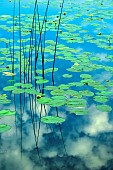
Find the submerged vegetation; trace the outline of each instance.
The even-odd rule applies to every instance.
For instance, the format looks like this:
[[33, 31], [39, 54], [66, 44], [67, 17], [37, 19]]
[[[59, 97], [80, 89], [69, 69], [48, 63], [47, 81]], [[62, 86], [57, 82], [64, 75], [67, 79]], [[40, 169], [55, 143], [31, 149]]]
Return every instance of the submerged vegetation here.
[[[103, 112], [109, 112], [113, 109], [109, 104], [109, 99], [112, 95], [113, 80], [102, 77], [103, 81], [97, 81], [95, 77], [98, 72], [100, 74], [104, 71], [113, 74], [113, 66], [112, 68], [113, 56], [112, 52], [113, 48], [113, 34], [111, 30], [111, 26], [108, 21], [112, 21], [113, 11], [111, 7], [113, 5], [113, 1], [104, 0], [94, 1], [89, 1], [87, 0], [80, 3], [75, 1], [49, 1], [51, 0], [40, 1], [34, 0], [27, 2], [27, 6], [22, 0], [10, 0], [8, 3], [13, 5], [12, 15], [6, 15], [4, 14], [0, 16], [1, 23], [0, 28], [4, 37], [0, 37], [1, 48], [0, 49], [0, 69], [1, 75], [5, 80], [5, 85], [1, 94], [0, 95], [0, 104], [5, 106], [13, 102], [15, 109], [14, 111], [7, 110], [0, 110], [0, 117], [4, 116], [15, 115], [15, 125], [16, 123], [16, 117], [19, 113], [21, 125], [21, 140], [22, 138], [22, 119], [27, 106], [29, 105], [29, 110], [32, 122], [35, 139], [36, 147], [38, 150], [38, 141], [41, 123], [53, 124], [58, 124], [61, 134], [65, 151], [66, 151], [60, 124], [67, 120], [60, 116], [60, 110], [62, 106], [66, 113], [78, 115], [85, 115], [89, 113], [88, 106], [88, 101], [93, 101], [96, 105], [97, 109]], [[4, 124], [0, 124], [0, 133], [10, 130], [11, 126]], [[104, 60], [100, 56], [96, 54], [95, 49], [102, 51], [106, 54]], [[20, 106], [20, 112], [16, 114], [16, 108]], [[54, 115], [51, 115], [51, 109], [54, 109]], [[46, 106], [51, 108], [49, 113]], [[29, 14], [29, 9], [34, 12]], [[36, 121], [36, 116], [40, 119]], [[50, 9], [52, 10], [53, 14], [51, 14]], [[25, 13], [22, 13], [24, 8]], [[38, 108], [40, 105], [41, 109]]]

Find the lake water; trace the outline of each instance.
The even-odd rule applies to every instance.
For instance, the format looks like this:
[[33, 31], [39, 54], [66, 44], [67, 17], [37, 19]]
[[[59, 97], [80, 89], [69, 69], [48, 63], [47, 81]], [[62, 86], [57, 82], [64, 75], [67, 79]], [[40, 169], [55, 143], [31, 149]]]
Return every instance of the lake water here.
[[52, 1], [48, 0], [2, 0], [0, 3], [0, 90], [0, 169], [3, 170], [83, 170], [113, 170], [113, 103], [113, 14], [113, 0], [100, 0], [96, 1], [92, 0], [56, 0]]

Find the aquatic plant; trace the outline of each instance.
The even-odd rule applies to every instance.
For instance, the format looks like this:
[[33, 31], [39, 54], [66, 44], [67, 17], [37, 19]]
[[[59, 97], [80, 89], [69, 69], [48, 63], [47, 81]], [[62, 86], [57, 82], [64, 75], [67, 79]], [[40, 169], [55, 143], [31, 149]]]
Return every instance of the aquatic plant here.
[[[5, 110], [0, 110], [0, 119], [4, 116], [8, 116], [15, 115], [17, 113], [15, 111], [11, 111], [7, 109]], [[0, 124], [0, 133], [1, 133], [5, 132], [11, 129], [11, 126], [10, 126], [6, 124]]]

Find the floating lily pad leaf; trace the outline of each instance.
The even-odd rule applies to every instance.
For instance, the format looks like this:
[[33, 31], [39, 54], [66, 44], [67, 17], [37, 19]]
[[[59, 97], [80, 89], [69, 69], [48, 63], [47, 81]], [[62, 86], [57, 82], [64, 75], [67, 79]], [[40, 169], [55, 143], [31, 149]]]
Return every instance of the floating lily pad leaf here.
[[[72, 94], [69, 95], [72, 96], [78, 99], [81, 98], [82, 98], [82, 94], [78, 92], [77, 91], [77, 94], [75, 90]], [[65, 93], [68, 94], [68, 92]]]
[[65, 100], [65, 96], [54, 96], [50, 99], [59, 100]]
[[94, 87], [93, 85], [94, 89], [101, 91], [106, 91], [107, 89], [108, 88], [103, 85], [94, 85]]
[[[45, 69], [44, 72], [46, 74], [50, 72], [50, 74], [53, 70], [53, 68], [47, 68], [49, 69]], [[54, 68], [54, 72], [58, 71], [58, 68]]]
[[14, 85], [15, 87], [20, 86], [23, 84], [21, 83], [15, 83]]
[[45, 90], [53, 90], [58, 88], [54, 86], [53, 86], [47, 86], [46, 85]]
[[37, 68], [36, 73], [41, 74], [42, 74], [42, 70], [40, 69], [38, 69]]
[[105, 96], [95, 96], [94, 99], [96, 102], [104, 103], [108, 101], [108, 98]]
[[11, 129], [11, 126], [4, 124], [0, 124], [0, 133], [6, 132], [7, 131]]
[[34, 89], [25, 89], [24, 92], [30, 94], [36, 94], [36, 90]]
[[62, 89], [56, 89], [50, 92], [52, 96], [53, 95], [57, 95], [56, 96], [62, 95], [60, 96], [65, 95], [65, 91]]
[[104, 58], [113, 59], [113, 55], [109, 55]]
[[4, 62], [0, 62], [0, 65], [4, 65]]
[[[90, 86], [95, 87], [96, 86], [100, 86], [102, 84], [100, 82], [94, 81], [92, 82], [90, 82]], [[90, 80], [90, 79], [89, 78], [89, 80]]]
[[104, 49], [109, 50], [113, 50], [113, 47], [111, 46], [104, 46]]
[[16, 112], [15, 111], [5, 110], [0, 110], [0, 116], [8, 116], [16, 114]]
[[79, 82], [81, 82], [88, 85], [91, 85], [92, 82], [93, 84], [94, 80], [90, 79], [84, 79]]
[[91, 57], [90, 60], [97, 61], [101, 60], [99, 59], [101, 58], [94, 56], [96, 57]]
[[69, 89], [69, 85], [63, 84], [62, 84], [57, 87], [60, 89]]
[[6, 104], [11, 103], [11, 100], [5, 99], [7, 100], [0, 100], [1, 105], [2, 104]]
[[71, 98], [67, 100], [66, 105], [69, 107], [85, 107], [86, 105], [86, 100], [77, 98]]
[[41, 118], [41, 122], [51, 124], [63, 123], [65, 120], [65, 119], [60, 117], [54, 116], [45, 116]]
[[96, 95], [109, 96], [113, 94], [111, 91], [99, 91], [101, 92], [97, 92]]
[[35, 89], [31, 88], [32, 89], [25, 89], [24, 92], [30, 94], [34, 94], [43, 96], [42, 95], [42, 93], [37, 92]]
[[71, 96], [77, 96], [78, 94], [78, 92], [73, 90], [68, 90], [64, 93]]
[[60, 99], [52, 99], [49, 103], [50, 106], [53, 107], [59, 107], [65, 105], [65, 101], [66, 100], [62, 99], [58, 98]]
[[24, 84], [23, 83], [21, 87], [24, 88], [31, 88], [32, 86], [32, 84], [28, 83]]
[[82, 90], [84, 91], [79, 91], [79, 93], [80, 93], [84, 96], [93, 96], [94, 94], [94, 93], [88, 90]]
[[[83, 65], [86, 67], [83, 67], [83, 71], [85, 72], [89, 72], [93, 70], [93, 69], [94, 68]], [[89, 64], [88, 62], [87, 66]]]
[[3, 114], [5, 114], [9, 112], [9, 110], [0, 110], [0, 116]]
[[0, 55], [0, 61], [3, 60], [3, 61], [7, 58], [5, 57], [1, 57]]
[[17, 88], [12, 91], [13, 94], [17, 94], [24, 93], [24, 90], [22, 89]]
[[0, 99], [6, 99], [7, 97], [7, 95], [5, 94], [0, 94]]
[[18, 89], [14, 86], [7, 86], [2, 89], [5, 91], [10, 91]]
[[[44, 62], [53, 62], [55, 60], [52, 58], [47, 58], [49, 59], [45, 59]], [[51, 50], [50, 53], [51, 54], [53, 55], [53, 50]]]
[[43, 77], [41, 76], [35, 76], [34, 78], [38, 80], [43, 80]]
[[70, 74], [63, 74], [63, 77], [66, 78], [71, 78], [73, 76]]
[[97, 105], [96, 108], [101, 111], [105, 112], [109, 112], [113, 109], [109, 106], [107, 105]]
[[89, 74], [81, 74], [80, 77], [84, 79], [91, 79], [93, 77]]
[[111, 82], [106, 82], [106, 85], [109, 86], [113, 86], [113, 81], [109, 81]]
[[104, 66], [104, 69], [107, 71], [113, 72], [113, 67], [108, 66]]
[[44, 79], [40, 79], [35, 82], [38, 84], [48, 83], [50, 81], [45, 79]]
[[84, 83], [80, 82], [75, 82], [76, 87], [77, 86], [81, 86], [80, 87], [84, 85]]
[[55, 42], [52, 40], [46, 40], [45, 42], [51, 45], [55, 45]]
[[71, 110], [68, 112], [73, 113], [77, 115], [85, 115], [89, 113], [90, 112], [86, 109], [82, 108], [76, 108]]
[[51, 99], [47, 97], [42, 97], [38, 99], [37, 100], [39, 104], [49, 104], [51, 101]]
[[68, 71], [73, 72], [82, 72], [83, 68], [82, 66], [74, 66], [70, 68], [65, 69]]

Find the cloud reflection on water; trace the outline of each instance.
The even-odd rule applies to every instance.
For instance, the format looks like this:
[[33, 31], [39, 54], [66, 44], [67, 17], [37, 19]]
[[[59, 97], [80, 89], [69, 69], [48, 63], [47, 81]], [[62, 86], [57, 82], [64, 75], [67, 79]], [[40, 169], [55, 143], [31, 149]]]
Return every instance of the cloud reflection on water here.
[[[42, 164], [40, 164], [35, 147], [34, 134], [33, 135], [32, 125], [30, 121], [29, 122], [29, 117], [27, 113], [24, 114], [23, 125], [24, 129], [23, 134], [23, 150], [22, 159], [21, 161], [20, 142], [20, 132], [17, 133], [17, 137], [15, 133], [11, 133], [8, 135], [9, 132], [3, 134], [2, 139], [2, 146], [6, 151], [1, 157], [1, 161], [2, 163], [0, 168], [3, 169], [4, 166], [6, 170], [14, 169], [21, 170], [19, 169], [26, 170], [30, 170], [34, 169], [46, 170], [50, 169], [50, 167], [58, 169], [62, 168], [68, 169], [68, 166], [72, 167], [79, 170], [85, 169], [98, 170], [102, 167], [107, 167], [107, 163], [112, 160], [113, 154], [112, 149], [110, 145], [106, 145], [106, 143], [102, 142], [103, 135], [106, 135], [108, 141], [113, 129], [113, 125], [109, 121], [109, 115], [105, 112], [101, 112], [96, 109], [95, 105], [93, 105], [88, 109], [92, 113], [81, 119], [77, 117], [67, 125], [68, 122], [65, 122], [65, 125], [62, 124], [62, 128], [65, 141], [66, 148], [68, 155], [64, 156], [63, 146], [60, 135], [59, 129], [56, 124], [54, 131], [54, 136], [52, 136], [52, 132], [49, 128], [47, 129], [46, 125], [41, 125], [39, 140], [39, 146], [40, 154], [42, 157]], [[8, 121], [8, 123], [10, 119], [10, 124], [14, 124], [14, 117], [5, 117], [3, 121]], [[12, 132], [15, 132], [15, 127], [13, 125]], [[76, 121], [80, 121], [80, 126], [78, 126]], [[70, 160], [72, 162], [66, 162], [66, 160]], [[101, 135], [101, 140], [99, 139]], [[78, 158], [80, 160], [77, 162]], [[70, 119], [69, 117], [66, 119]]]

